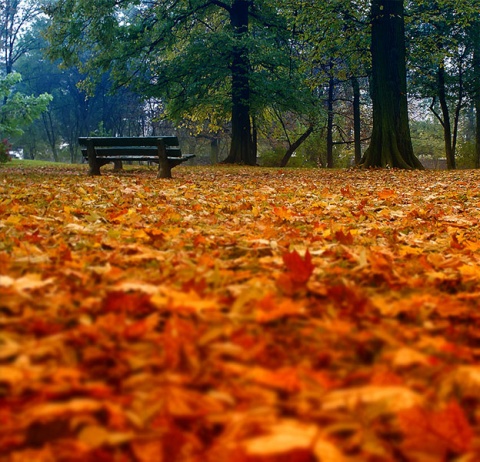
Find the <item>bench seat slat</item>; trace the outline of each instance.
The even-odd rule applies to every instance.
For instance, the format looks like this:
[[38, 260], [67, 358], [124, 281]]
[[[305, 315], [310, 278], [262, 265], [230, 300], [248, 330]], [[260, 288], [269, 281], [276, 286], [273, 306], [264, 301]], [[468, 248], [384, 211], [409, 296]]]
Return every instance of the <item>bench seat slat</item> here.
[[[146, 162], [147, 161], [158, 162], [159, 160], [158, 156], [121, 156], [111, 156], [105, 157], [97, 156], [97, 160], [108, 161], [120, 161], [118, 160], [125, 161], [142, 161]], [[185, 161], [191, 159], [195, 155], [183, 155], [185, 156], [173, 157], [166, 157], [170, 161]]]
[[[95, 148], [97, 158], [104, 157], [109, 157], [117, 155], [140, 156], [147, 156], [158, 157], [158, 152], [157, 147], [101, 147], [99, 148]], [[166, 153], [168, 157], [181, 157], [182, 154], [180, 148], [176, 147], [166, 147]], [[82, 153], [84, 157], [88, 157], [87, 150], [82, 148]]]

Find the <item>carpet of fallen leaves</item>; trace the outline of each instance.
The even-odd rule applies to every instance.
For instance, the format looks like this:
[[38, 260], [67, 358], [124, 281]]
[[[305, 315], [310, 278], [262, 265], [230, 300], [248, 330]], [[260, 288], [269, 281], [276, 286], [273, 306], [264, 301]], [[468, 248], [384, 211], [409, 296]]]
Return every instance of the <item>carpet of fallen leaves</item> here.
[[156, 180], [154, 170], [136, 169], [121, 174], [107, 170], [102, 177], [87, 177], [84, 168], [27, 170], [17, 167], [0, 168], [0, 461], [285, 462], [479, 461], [480, 457], [480, 172], [334, 171], [212, 167], [177, 167], [173, 180]]

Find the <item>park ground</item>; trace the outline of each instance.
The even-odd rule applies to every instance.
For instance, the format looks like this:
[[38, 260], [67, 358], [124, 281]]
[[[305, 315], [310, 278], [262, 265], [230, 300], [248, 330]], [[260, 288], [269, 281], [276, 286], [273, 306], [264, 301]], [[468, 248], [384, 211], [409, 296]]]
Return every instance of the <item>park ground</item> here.
[[85, 166], [36, 166], [18, 161], [0, 167], [0, 461], [293, 462], [479, 461], [480, 453], [480, 171], [305, 170], [234, 167], [176, 167], [171, 180], [156, 179], [154, 168], [133, 168], [117, 174], [107, 167], [102, 177], [87, 177]]

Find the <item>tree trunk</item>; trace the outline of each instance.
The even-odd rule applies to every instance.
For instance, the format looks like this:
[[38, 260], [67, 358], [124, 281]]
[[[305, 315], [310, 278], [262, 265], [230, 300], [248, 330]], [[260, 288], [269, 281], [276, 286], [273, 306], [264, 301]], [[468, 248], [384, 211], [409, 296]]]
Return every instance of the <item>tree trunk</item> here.
[[403, 0], [373, 0], [371, 10], [371, 39], [372, 73], [371, 93], [373, 106], [373, 126], [371, 142], [360, 164], [364, 167], [388, 167], [410, 169], [418, 168], [423, 169], [422, 165], [413, 152], [409, 126], [407, 101], [405, 51], [404, 15]]
[[292, 155], [295, 151], [310, 135], [313, 131], [313, 125], [310, 125], [308, 129], [298, 138], [299, 139], [292, 144], [291, 144], [289, 148], [285, 154], [280, 164], [281, 167], [285, 167], [287, 164]]
[[477, 20], [472, 28], [474, 55], [473, 61], [474, 83], [474, 100], [476, 119], [476, 134], [475, 138], [476, 168], [480, 168], [480, 20]]
[[358, 80], [355, 76], [351, 80], [353, 92], [353, 114], [354, 136], [354, 145], [355, 161], [355, 165], [358, 165], [361, 161], [361, 122], [360, 99], [360, 88]]
[[455, 169], [455, 154], [453, 150], [452, 136], [450, 114], [446, 98], [445, 81], [445, 72], [443, 62], [439, 67], [437, 72], [438, 94], [443, 117], [443, 121], [441, 121], [443, 127], [445, 151], [447, 163], [447, 169]]
[[437, 71], [437, 92], [442, 114], [441, 116], [435, 109], [435, 104], [436, 98], [434, 98], [430, 106], [431, 110], [442, 125], [444, 136], [445, 153], [447, 162], [447, 169], [456, 169], [456, 149], [460, 118], [460, 113], [463, 106], [464, 92], [462, 62], [459, 66], [459, 86], [458, 95], [455, 107], [453, 122], [453, 132], [451, 122], [450, 109], [448, 105], [445, 81], [445, 69], [444, 64], [442, 61]]
[[57, 150], [56, 141], [56, 137], [54, 125], [52, 120], [51, 111], [47, 111], [42, 114], [42, 118], [44, 123], [45, 132], [51, 148], [53, 157], [55, 162], [59, 162], [58, 154]]
[[[333, 108], [335, 83], [332, 74], [329, 79], [328, 95], [327, 106], [327, 134], [326, 138], [327, 146], [327, 168], [334, 168], [333, 151], [333, 129], [334, 115]], [[332, 72], [332, 64], [330, 64], [330, 69]]]
[[210, 161], [212, 165], [214, 165], [218, 163], [219, 159], [219, 147], [220, 149], [219, 143], [219, 139], [216, 135], [210, 140]]
[[249, 17], [249, 8], [250, 2], [245, 0], [234, 0], [230, 9], [230, 19], [234, 34], [234, 42], [232, 54], [231, 74], [232, 80], [231, 96], [232, 100], [232, 115], [231, 119], [232, 129], [232, 135], [230, 151], [224, 163], [231, 163], [252, 165], [256, 165], [256, 157], [252, 135], [251, 121], [250, 116], [250, 65], [248, 53], [244, 40], [248, 33]]

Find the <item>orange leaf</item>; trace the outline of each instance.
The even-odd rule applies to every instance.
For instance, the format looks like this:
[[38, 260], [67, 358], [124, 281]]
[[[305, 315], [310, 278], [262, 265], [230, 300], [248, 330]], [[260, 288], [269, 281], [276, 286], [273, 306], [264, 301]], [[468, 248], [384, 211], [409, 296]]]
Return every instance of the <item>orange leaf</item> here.
[[304, 314], [305, 312], [304, 306], [289, 299], [281, 301], [274, 299], [270, 294], [259, 301], [258, 305], [259, 311], [258, 309], [257, 319], [259, 323], [267, 323], [282, 318]]
[[284, 220], [288, 221], [292, 219], [292, 211], [283, 205], [282, 207], [274, 207], [273, 210], [274, 214], [281, 219]]
[[396, 196], [396, 192], [392, 189], [386, 188], [378, 192], [378, 197], [381, 199], [386, 199], [391, 198]]
[[341, 188], [340, 191], [341, 192], [343, 196], [353, 198], [354, 196], [351, 191], [349, 185], [346, 186]]

